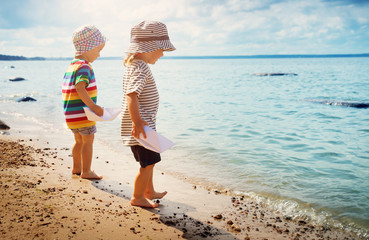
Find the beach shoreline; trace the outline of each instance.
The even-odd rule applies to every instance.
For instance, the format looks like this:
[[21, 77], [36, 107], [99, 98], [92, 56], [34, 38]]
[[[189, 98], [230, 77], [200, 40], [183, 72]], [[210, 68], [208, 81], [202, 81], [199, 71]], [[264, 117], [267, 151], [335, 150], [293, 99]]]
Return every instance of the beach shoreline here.
[[[1, 161], [11, 163], [1, 170], [2, 207], [7, 210], [2, 212], [0, 228], [3, 236], [10, 239], [14, 239], [24, 236], [36, 236], [42, 239], [47, 239], [51, 236], [56, 239], [61, 238], [67, 234], [69, 238], [80, 239], [83, 235], [93, 239], [120, 239], [125, 236], [129, 239], [143, 238], [154, 239], [292, 239], [361, 239], [354, 233], [346, 232], [341, 229], [316, 224], [306, 219], [294, 219], [276, 212], [246, 196], [234, 195], [191, 183], [175, 177], [161, 170], [155, 170], [154, 179], [159, 189], [168, 190], [168, 196], [161, 200], [159, 208], [150, 210], [130, 206], [129, 201], [132, 194], [133, 179], [138, 167], [131, 168], [129, 164], [118, 181], [105, 173], [103, 181], [84, 180], [71, 174], [71, 150], [65, 144], [65, 136], [60, 135], [61, 140], [57, 141], [38, 131], [38, 127], [28, 125], [19, 125], [0, 134], [1, 147]], [[96, 142], [94, 161], [100, 161], [99, 156], [104, 155], [105, 166], [122, 152], [106, 154], [110, 149]], [[33, 211], [35, 202], [46, 197], [45, 205], [39, 203], [38, 206], [55, 206], [53, 214], [48, 213], [50, 207], [36, 207], [38, 212]], [[16, 165], [24, 156], [31, 156], [30, 165]], [[61, 209], [69, 204], [72, 215], [66, 215], [67, 209]], [[53, 231], [40, 232], [45, 225]], [[26, 204], [17, 206], [13, 203], [20, 200]]]

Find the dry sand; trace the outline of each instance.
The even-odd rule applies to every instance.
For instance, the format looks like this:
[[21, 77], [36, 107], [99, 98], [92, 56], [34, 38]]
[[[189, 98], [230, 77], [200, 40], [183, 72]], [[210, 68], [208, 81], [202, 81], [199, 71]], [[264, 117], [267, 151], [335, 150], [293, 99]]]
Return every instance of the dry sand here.
[[65, 174], [70, 168], [61, 151], [69, 152], [71, 149], [59, 149], [55, 146], [37, 147], [33, 144], [38, 139], [15, 139], [10, 136], [0, 134], [0, 209], [0, 239], [359, 239], [355, 234], [332, 228], [315, 224], [302, 219], [296, 219], [276, 213], [244, 196], [234, 196], [187, 183], [161, 172], [165, 182], [170, 182], [167, 189], [174, 197], [162, 200], [159, 208], [151, 210], [130, 206], [129, 201], [131, 193], [125, 190], [125, 182], [119, 183], [123, 190], [109, 188], [102, 180], [84, 180], [75, 175]]

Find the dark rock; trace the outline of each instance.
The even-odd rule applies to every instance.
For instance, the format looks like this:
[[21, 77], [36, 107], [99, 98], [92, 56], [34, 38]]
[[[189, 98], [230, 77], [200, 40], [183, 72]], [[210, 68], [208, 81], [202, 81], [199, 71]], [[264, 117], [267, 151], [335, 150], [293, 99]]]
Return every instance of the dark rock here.
[[301, 227], [301, 225], [306, 225], [307, 223], [303, 220], [299, 220], [298, 223]]
[[239, 232], [241, 232], [241, 228], [237, 225], [232, 225], [231, 227], [234, 231]]
[[338, 106], [342, 106], [358, 108], [369, 108], [369, 103], [361, 102], [351, 102], [337, 101], [333, 101], [331, 102], [326, 102], [325, 104]]
[[296, 76], [299, 74], [291, 73], [256, 73], [252, 75], [257, 76], [287, 76], [285, 75], [292, 76]]
[[0, 130], [8, 130], [11, 128], [9, 126], [2, 121], [0, 119]]
[[233, 225], [233, 221], [232, 220], [228, 220], [230, 221], [227, 221], [228, 226], [229, 225]]
[[21, 98], [20, 98], [16, 101], [19, 102], [26, 102], [33, 101], [37, 101], [37, 100], [31, 97], [23, 97]]
[[9, 81], [22, 81], [27, 80], [25, 78], [21, 77], [17, 77], [9, 79]]
[[357, 108], [369, 108], [369, 102], [360, 102], [346, 101], [328, 100], [319, 100], [313, 99], [311, 100], [306, 100], [306, 101], [323, 104], [334, 106], [341, 106]]

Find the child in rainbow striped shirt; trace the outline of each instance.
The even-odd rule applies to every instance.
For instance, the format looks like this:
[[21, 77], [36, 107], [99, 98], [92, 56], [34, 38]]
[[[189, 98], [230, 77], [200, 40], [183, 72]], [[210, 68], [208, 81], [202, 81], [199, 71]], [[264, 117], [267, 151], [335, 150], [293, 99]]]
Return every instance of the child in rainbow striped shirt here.
[[73, 158], [73, 167], [72, 174], [77, 174], [86, 179], [103, 179], [91, 169], [94, 135], [96, 132], [96, 123], [88, 120], [83, 108], [87, 106], [99, 116], [103, 116], [103, 110], [100, 106], [96, 105], [97, 99], [97, 88], [94, 73], [90, 64], [100, 56], [100, 52], [105, 46], [106, 39], [96, 27], [92, 25], [86, 25], [77, 29], [73, 35], [73, 40], [76, 51], [75, 58], [71, 63], [64, 76], [62, 92], [64, 107], [64, 113], [67, 125], [74, 133], [75, 143], [72, 150]]

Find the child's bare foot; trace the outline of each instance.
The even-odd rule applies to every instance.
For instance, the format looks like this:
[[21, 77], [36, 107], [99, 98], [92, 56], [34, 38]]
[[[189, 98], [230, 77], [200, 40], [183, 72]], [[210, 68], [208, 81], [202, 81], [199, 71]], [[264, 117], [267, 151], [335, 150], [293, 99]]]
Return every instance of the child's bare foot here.
[[77, 170], [73, 169], [72, 172], [72, 174], [79, 175], [81, 175], [81, 170]]
[[152, 200], [153, 199], [162, 199], [167, 193], [167, 191], [163, 191], [165, 192], [159, 192], [149, 193], [145, 193], [145, 198]]
[[158, 203], [154, 203], [154, 202], [148, 199], [143, 197], [144, 198], [139, 198], [139, 199], [132, 197], [132, 198], [130, 202], [132, 206], [135, 206], [149, 208], [155, 208], [159, 206], [159, 204]]
[[102, 176], [98, 175], [93, 171], [89, 170], [91, 171], [84, 172], [81, 174], [81, 178], [86, 179], [95, 179], [99, 180], [102, 179]]

